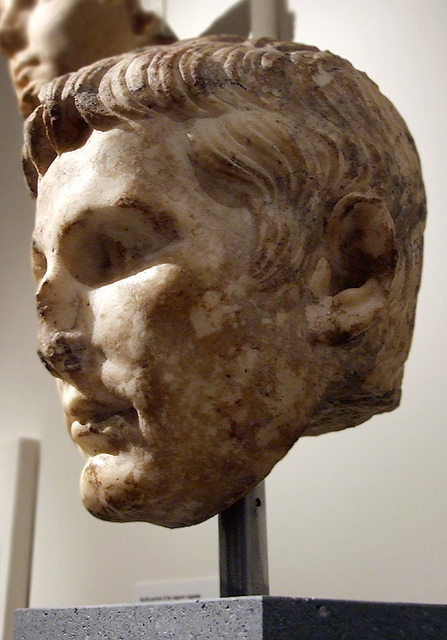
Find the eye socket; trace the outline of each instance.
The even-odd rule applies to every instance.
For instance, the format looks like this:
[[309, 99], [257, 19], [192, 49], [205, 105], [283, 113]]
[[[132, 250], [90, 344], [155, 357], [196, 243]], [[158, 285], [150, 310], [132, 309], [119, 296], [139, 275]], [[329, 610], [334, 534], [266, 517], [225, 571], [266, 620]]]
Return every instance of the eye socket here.
[[90, 287], [96, 287], [103, 286], [137, 273], [147, 268], [155, 253], [174, 239], [153, 231], [142, 237], [141, 228], [134, 229], [117, 225], [101, 225], [95, 229], [88, 225], [75, 225], [65, 236], [60, 246], [61, 250], [61, 256], [67, 269], [76, 280]]
[[32, 263], [32, 270], [35, 281], [38, 282], [44, 277], [47, 270], [47, 262], [46, 258], [42, 252], [38, 249], [36, 243], [33, 243], [31, 259]]
[[96, 239], [94, 236], [93, 241], [97, 253], [94, 257], [95, 261], [95, 265], [99, 272], [104, 274], [105, 278], [107, 279], [107, 274], [111, 274], [115, 268], [117, 270], [126, 265], [131, 252], [120, 242], [102, 234], [97, 234]]
[[122, 242], [98, 231], [97, 233], [85, 234], [75, 242], [70, 243], [68, 250], [64, 251], [64, 260], [73, 277], [84, 284], [92, 287], [104, 285], [129, 275], [136, 267], [142, 255], [142, 249], [133, 245], [127, 246]]

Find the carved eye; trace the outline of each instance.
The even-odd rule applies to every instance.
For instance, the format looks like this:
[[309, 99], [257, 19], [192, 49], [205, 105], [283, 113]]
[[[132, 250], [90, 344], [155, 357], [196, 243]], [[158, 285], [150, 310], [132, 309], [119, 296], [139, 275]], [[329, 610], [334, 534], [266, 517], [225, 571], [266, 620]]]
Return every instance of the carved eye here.
[[61, 230], [59, 241], [59, 257], [73, 278], [90, 287], [97, 288], [128, 277], [148, 268], [154, 262], [156, 253], [165, 246], [178, 240], [179, 236], [168, 215], [151, 216], [135, 207], [129, 205], [125, 207], [119, 206], [94, 210], [87, 210], [74, 222]]
[[87, 234], [83, 234], [73, 242], [63, 251], [65, 264], [73, 277], [84, 284], [93, 287], [101, 286], [130, 275], [131, 271], [138, 270], [138, 263], [144, 253], [142, 248], [134, 244], [127, 245], [121, 241], [99, 232]]
[[113, 225], [102, 225], [93, 229], [92, 225], [73, 225], [61, 242], [61, 257], [65, 266], [73, 277], [80, 282], [90, 287], [96, 287], [103, 286], [135, 274], [147, 268], [153, 262], [155, 253], [174, 240], [172, 234], [168, 236], [147, 228]]
[[97, 253], [94, 257], [98, 271], [104, 275], [107, 280], [109, 274], [111, 274], [114, 269], [119, 269], [125, 266], [128, 255], [127, 256], [128, 249], [120, 242], [104, 235], [98, 233], [94, 243]]
[[36, 244], [37, 243], [33, 242], [32, 251], [32, 269], [34, 278], [36, 282], [39, 282], [45, 275], [47, 268], [47, 262], [46, 258], [42, 252], [38, 249]]

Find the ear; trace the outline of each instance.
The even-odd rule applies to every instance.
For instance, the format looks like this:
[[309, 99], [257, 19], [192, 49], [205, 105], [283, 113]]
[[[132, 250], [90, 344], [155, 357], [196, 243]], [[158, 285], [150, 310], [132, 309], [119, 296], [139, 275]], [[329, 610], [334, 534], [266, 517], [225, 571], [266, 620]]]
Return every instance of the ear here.
[[312, 340], [331, 344], [343, 343], [365, 332], [382, 311], [388, 299], [390, 287], [396, 271], [397, 255], [393, 220], [384, 202], [378, 197], [352, 193], [340, 199], [335, 207], [325, 230], [322, 250], [313, 269], [310, 281], [310, 292], [314, 302], [307, 306], [306, 315]]

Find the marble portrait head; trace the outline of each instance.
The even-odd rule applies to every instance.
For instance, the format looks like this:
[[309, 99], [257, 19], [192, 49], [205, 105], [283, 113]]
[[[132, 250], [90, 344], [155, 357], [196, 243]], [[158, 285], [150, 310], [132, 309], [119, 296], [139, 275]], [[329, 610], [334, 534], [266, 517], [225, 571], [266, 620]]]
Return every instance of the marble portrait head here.
[[128, 51], [153, 43], [170, 42], [175, 39], [168, 27], [152, 12], [143, 9], [139, 0], [0, 0], [0, 48], [9, 59], [11, 76], [21, 112], [27, 117], [38, 104], [38, 93], [42, 86], [59, 76], [78, 69], [97, 60]]
[[338, 56], [302, 45], [231, 37], [208, 37], [145, 50], [105, 60], [56, 81], [41, 92], [42, 104], [26, 122], [25, 172], [38, 201], [33, 248], [39, 322], [39, 356], [58, 379], [69, 433], [87, 457], [80, 484], [85, 507], [99, 518], [115, 521], [142, 520], [174, 528], [200, 522], [225, 509], [260, 482], [301, 435], [316, 435], [358, 425], [377, 413], [394, 409], [399, 403], [403, 367], [410, 347], [421, 268], [425, 200], [418, 155], [405, 123], [372, 81]]

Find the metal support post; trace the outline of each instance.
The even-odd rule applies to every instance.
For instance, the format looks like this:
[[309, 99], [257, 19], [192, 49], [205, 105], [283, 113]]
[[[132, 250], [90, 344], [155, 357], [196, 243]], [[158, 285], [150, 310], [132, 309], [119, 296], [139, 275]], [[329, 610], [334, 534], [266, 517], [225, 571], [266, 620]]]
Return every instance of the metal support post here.
[[269, 591], [265, 491], [264, 482], [262, 482], [244, 498], [240, 500], [219, 515], [220, 591], [222, 597], [254, 595], [268, 595]]
[[251, 34], [253, 38], [264, 37], [269, 37], [274, 39], [278, 39], [278, 11], [277, 0], [251, 0]]

